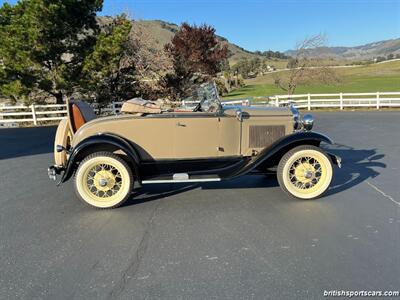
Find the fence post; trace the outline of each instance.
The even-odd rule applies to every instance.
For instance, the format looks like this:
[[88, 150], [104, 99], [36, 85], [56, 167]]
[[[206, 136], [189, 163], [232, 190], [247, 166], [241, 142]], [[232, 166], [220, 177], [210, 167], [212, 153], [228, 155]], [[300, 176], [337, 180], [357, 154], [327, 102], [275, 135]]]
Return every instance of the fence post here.
[[116, 102], [112, 102], [112, 113], [115, 114], [116, 114], [115, 103]]
[[343, 110], [343, 93], [340, 93], [340, 110]]
[[279, 107], [279, 98], [276, 94], [275, 99], [275, 106], [278, 107]]
[[377, 92], [376, 103], [376, 109], [379, 110], [380, 108], [380, 96], [379, 92]]
[[308, 111], [312, 110], [311, 109], [311, 96], [309, 92], [308, 95], [308, 100], [307, 98], [308, 102]]
[[35, 105], [33, 104], [32, 103], [31, 107], [33, 122], [36, 127], [37, 124], [37, 119]]

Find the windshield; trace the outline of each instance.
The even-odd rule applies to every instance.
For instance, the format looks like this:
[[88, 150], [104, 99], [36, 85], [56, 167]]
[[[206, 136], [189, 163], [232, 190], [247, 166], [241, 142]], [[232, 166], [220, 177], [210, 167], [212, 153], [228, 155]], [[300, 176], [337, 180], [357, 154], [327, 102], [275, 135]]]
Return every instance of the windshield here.
[[213, 112], [218, 111], [221, 105], [218, 95], [218, 91], [214, 82], [209, 82], [196, 86], [192, 89], [190, 97], [184, 99], [185, 105], [190, 106], [200, 106], [200, 109], [197, 111], [208, 112]]

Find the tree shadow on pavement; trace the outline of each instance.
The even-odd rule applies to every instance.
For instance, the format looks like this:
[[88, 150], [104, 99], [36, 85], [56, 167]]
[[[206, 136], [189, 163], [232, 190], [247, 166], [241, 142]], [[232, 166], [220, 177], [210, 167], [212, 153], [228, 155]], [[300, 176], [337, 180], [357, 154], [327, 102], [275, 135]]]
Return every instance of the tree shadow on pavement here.
[[53, 152], [54, 139], [57, 127], [55, 126], [49, 126], [47, 127], [16, 128], [0, 129], [0, 160], [12, 158]]

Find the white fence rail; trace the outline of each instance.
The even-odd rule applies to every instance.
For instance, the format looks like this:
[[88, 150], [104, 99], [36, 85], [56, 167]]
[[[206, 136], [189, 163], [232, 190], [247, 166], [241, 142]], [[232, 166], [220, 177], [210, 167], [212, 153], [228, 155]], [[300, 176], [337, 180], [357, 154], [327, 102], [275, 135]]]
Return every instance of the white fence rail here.
[[[289, 104], [294, 104], [297, 108], [310, 110], [314, 108], [336, 108], [343, 109], [347, 107], [369, 107], [377, 109], [385, 107], [400, 107], [400, 92], [379, 92], [375, 93], [342, 93], [320, 94], [280, 95], [266, 97], [257, 97], [242, 99], [222, 101], [223, 105], [232, 105], [247, 106], [251, 105], [258, 106], [285, 106]], [[56, 120], [60, 120], [66, 117], [67, 111], [65, 104], [53, 104], [49, 105], [36, 105], [26, 106], [22, 105], [14, 106], [0, 106], [0, 125], [12, 125], [16, 126], [17, 123], [32, 123], [37, 126], [39, 122]], [[100, 110], [103, 112], [116, 114], [119, 113], [123, 102], [115, 102]], [[195, 105], [197, 102], [183, 102], [182, 105], [189, 107]], [[97, 110], [96, 105], [93, 109]]]
[[22, 105], [14, 106], [0, 106], [0, 124], [5, 123], [11, 123], [9, 124], [25, 122], [32, 123], [36, 125], [41, 121], [61, 120], [66, 117], [67, 112], [65, 104], [52, 104], [50, 105], [36, 105], [26, 106]]
[[[0, 126], [3, 122], [4, 124], [25, 123], [33, 123], [34, 125], [38, 125], [38, 122], [45, 121], [60, 120], [66, 118], [67, 114], [67, 109], [66, 104], [52, 104], [48, 105], [36, 105], [26, 106], [22, 105], [14, 106], [0, 106]], [[122, 105], [122, 102], [115, 102], [106, 107], [101, 109], [102, 112], [114, 114], [119, 113], [120, 109]], [[96, 105], [94, 105], [95, 112], [98, 112]]]
[[289, 103], [293, 103], [298, 108], [303, 108], [310, 110], [313, 108], [338, 108], [342, 110], [347, 107], [369, 107], [379, 109], [383, 107], [400, 107], [400, 92], [377, 92], [375, 93], [342, 93], [320, 94], [285, 95], [278, 95], [269, 98], [270, 102], [277, 106], [287, 105]]

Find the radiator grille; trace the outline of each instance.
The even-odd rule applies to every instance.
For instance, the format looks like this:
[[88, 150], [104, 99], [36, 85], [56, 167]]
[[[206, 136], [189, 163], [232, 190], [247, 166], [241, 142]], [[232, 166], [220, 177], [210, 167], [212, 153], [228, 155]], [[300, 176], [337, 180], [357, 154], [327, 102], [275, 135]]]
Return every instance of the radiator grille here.
[[285, 135], [285, 126], [250, 126], [249, 129], [249, 148], [262, 148], [270, 145], [276, 141], [278, 139]]

